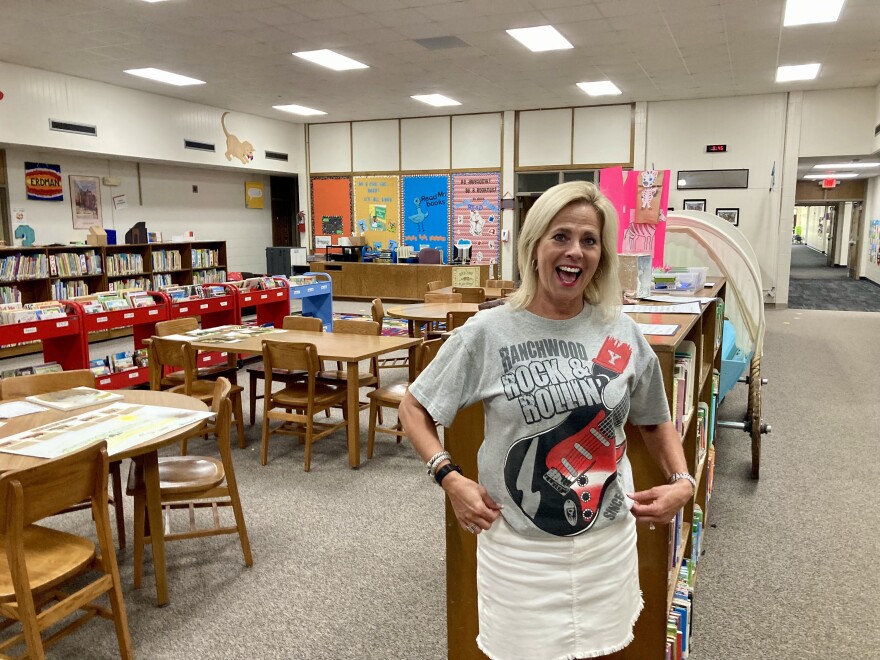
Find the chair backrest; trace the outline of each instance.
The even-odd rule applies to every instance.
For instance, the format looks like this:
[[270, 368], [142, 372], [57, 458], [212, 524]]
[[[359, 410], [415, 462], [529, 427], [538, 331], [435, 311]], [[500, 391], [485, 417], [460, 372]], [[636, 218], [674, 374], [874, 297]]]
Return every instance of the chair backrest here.
[[462, 295], [459, 293], [443, 293], [429, 292], [425, 294], [424, 301], [426, 303], [439, 303], [443, 302], [454, 303], [458, 303], [462, 302]]
[[268, 395], [271, 391], [273, 369], [279, 369], [289, 371], [307, 371], [310, 391], [314, 385], [315, 377], [320, 365], [319, 356], [316, 346], [310, 343], [274, 341], [266, 338], [262, 342], [262, 351], [265, 370], [265, 390]]
[[314, 317], [292, 316], [285, 316], [282, 321], [282, 329], [288, 330], [323, 332], [323, 322], [318, 318]]
[[108, 497], [108, 456], [105, 440], [73, 453], [26, 469], [9, 472], [0, 477], [0, 535], [4, 535], [53, 515], [91, 499], [93, 515], [102, 514], [101, 519], [109, 532]]
[[487, 280], [485, 286], [488, 288], [514, 288], [514, 283], [512, 280], [496, 279]]
[[466, 311], [451, 311], [447, 313], [446, 322], [446, 330], [450, 331], [462, 326], [466, 321], [477, 313], [476, 311], [472, 312]]
[[0, 399], [12, 399], [84, 386], [94, 388], [96, 383], [94, 374], [88, 369], [76, 370], [29, 375], [6, 378], [0, 381]]
[[421, 264], [443, 264], [443, 255], [442, 251], [436, 248], [427, 247], [421, 249], [418, 254], [418, 262]]
[[197, 318], [193, 317], [182, 317], [180, 318], [156, 322], [154, 335], [161, 337], [178, 334], [182, 334], [199, 328], [199, 323]]
[[380, 325], [379, 334], [381, 334], [385, 316], [384, 307], [381, 298], [376, 298], [372, 300], [371, 309], [372, 320]]
[[427, 283], [426, 288], [428, 292], [445, 287], [443, 281], [438, 280], [436, 281], [431, 281]]
[[453, 287], [453, 292], [462, 294], [462, 302], [471, 303], [481, 303], [485, 301], [485, 290], [481, 287]]
[[515, 288], [511, 287], [502, 287], [501, 289], [501, 293], [502, 297], [507, 297], [515, 292]]
[[228, 399], [230, 393], [232, 388], [231, 382], [226, 377], [220, 377], [216, 379], [213, 393], [211, 409], [215, 414], [219, 412], [221, 403], [224, 399]]
[[342, 320], [334, 320], [333, 327], [333, 333], [368, 335], [381, 335], [381, 326], [375, 321], [344, 319]]
[[187, 342], [153, 336], [148, 345], [150, 384], [152, 390], [162, 390], [162, 380], [166, 367], [171, 367], [184, 371], [185, 394], [190, 395], [192, 388], [192, 383], [196, 379], [197, 369], [197, 351]]
[[416, 354], [416, 375], [420, 374], [436, 356], [443, 344], [443, 339], [439, 339], [428, 340], [419, 345]]

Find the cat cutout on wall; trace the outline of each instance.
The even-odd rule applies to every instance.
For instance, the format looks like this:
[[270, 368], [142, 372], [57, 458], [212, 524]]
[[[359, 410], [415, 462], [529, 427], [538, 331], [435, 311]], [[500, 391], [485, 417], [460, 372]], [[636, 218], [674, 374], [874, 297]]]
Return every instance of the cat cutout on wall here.
[[254, 146], [248, 141], [241, 141], [238, 137], [227, 130], [225, 123], [225, 118], [230, 112], [224, 112], [221, 116], [221, 126], [226, 137], [226, 150], [225, 155], [227, 160], [231, 161], [233, 157], [237, 158], [245, 165], [249, 164], [253, 159]]

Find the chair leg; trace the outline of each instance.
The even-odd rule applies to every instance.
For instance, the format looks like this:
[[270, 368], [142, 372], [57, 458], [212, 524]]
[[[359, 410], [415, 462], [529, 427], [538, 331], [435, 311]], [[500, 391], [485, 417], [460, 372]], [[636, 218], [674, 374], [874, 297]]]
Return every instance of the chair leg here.
[[235, 478], [234, 472], [227, 472], [227, 485], [242, 549], [246, 566], [251, 567], [253, 564], [253, 559], [243, 513], [237, 488], [237, 482]]
[[135, 589], [141, 588], [143, 565], [143, 553], [145, 542], [146, 508], [146, 499], [144, 490], [137, 490], [134, 495], [134, 540], [133, 563], [133, 585]]
[[232, 400], [237, 433], [238, 437], [238, 444], [239, 448], [246, 448], [246, 441], [244, 429], [244, 425], [242, 405], [242, 399], [241, 392], [238, 392], [233, 395]]
[[374, 398], [370, 399], [369, 423], [368, 432], [367, 455], [368, 460], [373, 458], [375, 436], [377, 416], [381, 409], [381, 407]]
[[112, 585], [107, 594], [109, 600], [113, 618], [121, 660], [133, 660], [134, 656], [131, 637], [128, 626], [121, 586], [121, 582], [118, 569], [114, 561], [114, 566], [112, 570]]
[[120, 468], [121, 469], [120, 461], [110, 462], [109, 470], [112, 482], [112, 489], [114, 505], [114, 512], [117, 530], [118, 542], [118, 548], [123, 551], [126, 547], [125, 525], [123, 504], [124, 492], [122, 489]]
[[310, 470], [313, 426], [313, 414], [309, 411], [307, 415], [305, 446], [304, 471], [309, 472]]
[[[262, 426], [261, 443], [261, 465], [266, 466], [268, 459], [268, 447], [269, 425], [269, 420], [267, 414], [269, 408], [264, 408], [263, 422]], [[264, 401], [264, 405], [267, 405]]]
[[255, 421], [255, 412], [257, 396], [256, 390], [258, 375], [252, 372], [250, 375], [250, 425], [254, 425]]

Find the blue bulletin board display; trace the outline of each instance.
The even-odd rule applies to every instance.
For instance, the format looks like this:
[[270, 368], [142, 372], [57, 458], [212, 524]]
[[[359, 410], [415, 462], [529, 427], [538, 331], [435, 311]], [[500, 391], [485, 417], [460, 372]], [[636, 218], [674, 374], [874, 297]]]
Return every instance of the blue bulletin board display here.
[[444, 264], [449, 262], [448, 246], [449, 242], [449, 203], [450, 179], [448, 175], [406, 175], [402, 177], [401, 194], [401, 204], [403, 224], [403, 243], [413, 248], [415, 254], [423, 247], [432, 247], [442, 251]]

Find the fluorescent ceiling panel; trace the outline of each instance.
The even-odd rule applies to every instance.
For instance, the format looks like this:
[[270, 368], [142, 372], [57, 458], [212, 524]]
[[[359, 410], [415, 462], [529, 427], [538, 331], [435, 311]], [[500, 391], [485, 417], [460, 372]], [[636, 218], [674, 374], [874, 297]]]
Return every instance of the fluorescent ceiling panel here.
[[619, 95], [623, 92], [612, 82], [608, 80], [604, 81], [588, 82], [583, 82], [577, 83], [577, 86], [590, 96]]
[[784, 66], [778, 67], [777, 71], [776, 82], [784, 82], [808, 80], [812, 80], [817, 77], [820, 67], [820, 63], [812, 63], [811, 64]]
[[851, 162], [847, 163], [828, 163], [815, 165], [813, 169], [850, 169], [871, 168], [880, 166], [880, 162]]
[[551, 25], [535, 27], [505, 30], [515, 39], [534, 52], [540, 52], [554, 50], [570, 49], [573, 48], [572, 44], [564, 37]]
[[414, 95], [410, 97], [424, 103], [437, 107], [462, 105], [461, 103], [455, 100], [440, 94], [430, 94], [428, 95]]
[[855, 178], [860, 176], [856, 173], [849, 172], [851, 173], [839, 173], [817, 174], [810, 174], [803, 177], [806, 179], [818, 180], [831, 179], [846, 179]]
[[312, 51], [294, 52], [293, 55], [322, 66], [338, 71], [369, 68], [369, 66], [328, 49], [321, 49]]
[[287, 105], [276, 105], [272, 107], [278, 110], [294, 114], [307, 116], [322, 115], [326, 115], [326, 112], [294, 104]]
[[184, 86], [205, 84], [205, 81], [200, 80], [155, 68], [142, 68], [140, 69], [134, 69], [124, 70], [125, 73], [160, 82], [177, 86]]
[[787, 0], [784, 17], [784, 26], [790, 26], [834, 22], [838, 20], [844, 0]]

